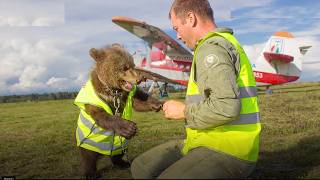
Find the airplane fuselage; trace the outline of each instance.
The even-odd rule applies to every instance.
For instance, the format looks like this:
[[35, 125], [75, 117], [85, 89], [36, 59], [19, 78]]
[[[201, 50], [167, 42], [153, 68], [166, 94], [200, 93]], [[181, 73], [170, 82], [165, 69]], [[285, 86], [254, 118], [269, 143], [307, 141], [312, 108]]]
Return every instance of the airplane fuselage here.
[[[148, 65], [146, 58], [144, 58], [138, 66], [145, 69], [161, 75], [168, 78], [173, 80], [182, 85], [186, 85], [188, 84], [189, 76], [192, 64], [192, 62], [188, 61], [184, 61], [180, 59], [178, 60], [165, 59], [161, 60], [152, 60]], [[299, 78], [299, 76], [295, 76], [283, 75], [274, 73], [270, 73], [259, 71], [253, 70], [254, 76], [256, 80], [257, 84], [268, 85], [275, 85], [282, 84], [295, 81]]]

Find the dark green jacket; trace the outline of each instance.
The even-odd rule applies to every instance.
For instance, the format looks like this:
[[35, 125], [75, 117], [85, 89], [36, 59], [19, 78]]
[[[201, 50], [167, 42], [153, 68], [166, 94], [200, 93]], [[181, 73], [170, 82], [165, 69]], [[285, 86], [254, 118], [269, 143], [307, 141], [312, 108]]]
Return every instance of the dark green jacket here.
[[[240, 103], [239, 94], [240, 94], [238, 86], [236, 82], [237, 75], [240, 67], [240, 60], [239, 55], [234, 46], [228, 41], [222, 37], [216, 36], [207, 40], [200, 48], [197, 54], [196, 73], [195, 77], [201, 94], [204, 100], [199, 103], [188, 104], [185, 110], [187, 127], [194, 129], [200, 129], [219, 126], [235, 119], [233, 118], [240, 114]], [[222, 28], [217, 28], [216, 31], [220, 32], [227, 31], [232, 32], [232, 29]]]

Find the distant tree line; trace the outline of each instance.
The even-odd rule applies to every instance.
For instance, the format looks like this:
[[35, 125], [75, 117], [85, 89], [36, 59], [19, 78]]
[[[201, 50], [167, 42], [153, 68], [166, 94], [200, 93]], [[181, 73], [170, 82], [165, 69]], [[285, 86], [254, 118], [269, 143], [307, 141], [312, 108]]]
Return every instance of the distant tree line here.
[[[56, 93], [46, 93], [40, 94], [36, 93], [25, 95], [16, 95], [4, 96], [0, 96], [0, 103], [9, 103], [16, 102], [35, 101], [55, 100], [66, 99], [75, 99], [78, 93], [79, 92], [58, 92]], [[167, 88], [168, 92], [174, 92], [185, 91], [185, 88], [187, 87], [176, 85], [174, 86], [169, 84]], [[149, 86], [144, 86], [146, 87], [140, 86], [145, 92], [147, 92], [149, 88]], [[157, 87], [155, 88], [159, 88], [161, 87]]]
[[75, 99], [76, 95], [77, 97], [78, 92], [58, 92], [56, 93], [50, 93], [38, 94], [20, 95], [1, 96], [0, 97], [0, 103], [10, 103], [15, 102], [32, 101], [40, 101], [51, 100], [70, 99]]

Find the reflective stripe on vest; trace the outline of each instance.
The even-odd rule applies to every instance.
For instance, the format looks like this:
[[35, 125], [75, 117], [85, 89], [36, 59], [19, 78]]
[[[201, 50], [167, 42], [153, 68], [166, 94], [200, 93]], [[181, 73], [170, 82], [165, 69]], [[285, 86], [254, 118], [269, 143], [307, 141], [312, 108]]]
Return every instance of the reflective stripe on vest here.
[[80, 111], [79, 119], [80, 119], [82, 124], [83, 124], [89, 129], [91, 129], [89, 130], [93, 132], [91, 133], [97, 134], [101, 134], [107, 136], [113, 135], [114, 134], [113, 131], [99, 130], [99, 128], [89, 120], [85, 118], [81, 112]]
[[[240, 92], [240, 96], [238, 97], [242, 98], [255, 97], [257, 96], [257, 91], [256, 87], [241, 87], [239, 88]], [[205, 99], [199, 94], [195, 94], [193, 95], [188, 95], [186, 98], [186, 103], [192, 103], [199, 102]]]
[[200, 102], [204, 100], [204, 96], [201, 95], [199, 91], [198, 86], [194, 80], [194, 65], [197, 61], [196, 57], [199, 49], [208, 39], [214, 36], [222, 36], [235, 46], [240, 56], [240, 71], [237, 77], [237, 83], [239, 87], [239, 96], [241, 103], [240, 115], [234, 120], [226, 124], [213, 128], [194, 130], [186, 127], [187, 138], [186, 138], [183, 150], [183, 154], [187, 154], [189, 150], [200, 146], [204, 146], [212, 149], [216, 151], [232, 155], [240, 159], [254, 162], [258, 159], [259, 143], [259, 136], [261, 129], [256, 86], [255, 79], [253, 75], [250, 63], [242, 48], [235, 38], [230, 33], [223, 33], [211, 32], [198, 45], [195, 52], [190, 75], [187, 92], [186, 101], [187, 104]]
[[[102, 154], [109, 155], [114, 155], [121, 154], [123, 149], [127, 148], [128, 142], [125, 138], [120, 136], [116, 134], [112, 131], [108, 131], [96, 125], [95, 121], [90, 115], [85, 112], [84, 104], [90, 104], [104, 109], [108, 114], [113, 115], [110, 107], [102, 100], [98, 97], [94, 91], [91, 80], [89, 80], [86, 84], [80, 91], [76, 99], [75, 100], [75, 104], [80, 108], [80, 112], [78, 120], [78, 125], [76, 133], [77, 145], [86, 149], [94, 151]], [[136, 89], [135, 85], [133, 89], [128, 95], [126, 105], [123, 111], [122, 118], [129, 120], [131, 120], [132, 112], [132, 99]]]
[[112, 148], [112, 151], [121, 150], [123, 148], [127, 147], [128, 143], [128, 141], [124, 141], [126, 142], [122, 144], [122, 148], [121, 146], [117, 146], [113, 145], [112, 141], [110, 142], [100, 142], [98, 143], [88, 138], [85, 138], [84, 134], [83, 136], [83, 133], [80, 128], [77, 128], [77, 134], [79, 138], [83, 140], [83, 144], [84, 143], [93, 147], [99, 148], [100, 150], [105, 151], [111, 151]]

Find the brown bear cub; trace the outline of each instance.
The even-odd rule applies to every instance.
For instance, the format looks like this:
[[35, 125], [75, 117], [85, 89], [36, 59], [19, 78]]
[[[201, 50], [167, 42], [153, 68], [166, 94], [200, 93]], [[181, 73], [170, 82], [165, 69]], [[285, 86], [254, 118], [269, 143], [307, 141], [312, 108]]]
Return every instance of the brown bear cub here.
[[128, 168], [130, 166], [129, 162], [122, 160], [122, 157], [126, 151], [128, 143], [128, 139], [132, 138], [135, 134], [137, 130], [136, 124], [131, 120], [132, 106], [137, 111], [159, 111], [163, 103], [150, 96], [136, 86], [143, 78], [135, 66], [132, 56], [123, 48], [119, 44], [115, 44], [99, 49], [94, 48], [90, 49], [90, 56], [95, 60], [96, 64], [91, 73], [90, 77], [85, 86], [82, 87], [76, 98], [74, 103], [80, 108], [80, 112], [76, 134], [77, 145], [80, 150], [82, 172], [88, 178], [95, 178], [100, 176], [97, 170], [97, 160], [101, 155], [105, 155], [110, 158], [112, 163], [116, 167]]

